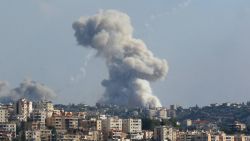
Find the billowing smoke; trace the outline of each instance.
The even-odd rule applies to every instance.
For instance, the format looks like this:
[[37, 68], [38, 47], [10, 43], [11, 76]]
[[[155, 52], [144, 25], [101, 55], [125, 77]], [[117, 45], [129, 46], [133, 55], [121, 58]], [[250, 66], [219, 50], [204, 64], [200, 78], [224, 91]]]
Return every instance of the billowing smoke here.
[[110, 104], [114, 104], [128, 106], [142, 106], [161, 107], [161, 103], [157, 97], [153, 95], [149, 82], [165, 78], [168, 68], [166, 60], [154, 57], [153, 53], [148, 49], [143, 41], [133, 37], [133, 28], [130, 22], [129, 16], [124, 13], [114, 10], [104, 10], [95, 15], [90, 17], [82, 17], [77, 21], [73, 23], [73, 28], [75, 31], [75, 36], [79, 44], [85, 47], [90, 47], [96, 49], [98, 56], [105, 58], [109, 73], [109, 80], [103, 80], [102, 84], [106, 89], [102, 99], [100, 99], [99, 103]]
[[6, 96], [7, 93], [8, 95], [9, 90], [9, 86], [8, 88], [9, 84], [5, 81], [1, 81], [0, 79], [0, 97], [2, 97]]
[[39, 83], [35, 81], [29, 80], [23, 80], [25, 81], [21, 82], [19, 87], [12, 89], [10, 89], [8, 83], [4, 81], [0, 81], [0, 102], [5, 103], [12, 102], [17, 100], [21, 98], [25, 98], [32, 101], [36, 101], [43, 100], [43, 99], [50, 100], [56, 97], [56, 95], [54, 91], [46, 86], [46, 85]]

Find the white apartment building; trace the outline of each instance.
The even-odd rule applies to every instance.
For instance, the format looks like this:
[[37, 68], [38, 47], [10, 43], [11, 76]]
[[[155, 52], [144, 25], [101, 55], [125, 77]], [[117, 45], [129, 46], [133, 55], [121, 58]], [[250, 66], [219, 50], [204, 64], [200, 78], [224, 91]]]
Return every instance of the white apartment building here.
[[142, 123], [141, 119], [123, 119], [122, 122], [122, 131], [126, 133], [140, 133], [142, 130]]
[[31, 116], [30, 115], [33, 109], [32, 106], [32, 102], [25, 99], [20, 99], [16, 102], [15, 107], [15, 112], [18, 116], [19, 114], [21, 118], [22, 116], [22, 120], [27, 121], [27, 118]]

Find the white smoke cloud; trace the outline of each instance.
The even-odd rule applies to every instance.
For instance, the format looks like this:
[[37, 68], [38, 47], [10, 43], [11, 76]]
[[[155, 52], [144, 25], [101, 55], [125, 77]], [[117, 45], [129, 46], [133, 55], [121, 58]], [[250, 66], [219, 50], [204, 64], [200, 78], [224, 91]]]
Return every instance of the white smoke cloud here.
[[73, 83], [76, 82], [74, 83], [81, 81], [79, 80], [84, 79], [87, 73], [86, 69], [90, 60], [95, 56], [95, 53], [92, 49], [87, 55], [84, 60], [84, 62], [82, 66], [81, 68], [80, 66], [79, 73], [75, 75], [73, 75], [70, 77], [70, 81]]
[[45, 85], [32, 80], [28, 80], [28, 79], [21, 82], [19, 87], [13, 89], [9, 89], [8, 83], [4, 81], [0, 81], [0, 101], [3, 102], [12, 102], [17, 100], [21, 98], [25, 98], [32, 101], [37, 101], [45, 99], [50, 100], [56, 97], [56, 93], [51, 89]]
[[82, 17], [77, 21], [72, 24], [75, 31], [75, 36], [79, 44], [88, 48], [93, 48], [97, 50], [97, 54], [105, 59], [109, 72], [109, 80], [103, 80], [102, 84], [106, 89], [103, 98], [99, 101], [103, 103], [114, 104], [129, 106], [143, 106], [160, 107], [161, 104], [158, 98], [152, 94], [152, 92], [149, 81], [155, 81], [159, 79], [164, 79], [168, 70], [167, 62], [163, 59], [156, 58], [150, 50], [146, 47], [145, 43], [141, 40], [133, 37], [133, 28], [131, 24], [129, 16], [124, 13], [114, 10], [104, 10], [93, 16], [89, 17]]

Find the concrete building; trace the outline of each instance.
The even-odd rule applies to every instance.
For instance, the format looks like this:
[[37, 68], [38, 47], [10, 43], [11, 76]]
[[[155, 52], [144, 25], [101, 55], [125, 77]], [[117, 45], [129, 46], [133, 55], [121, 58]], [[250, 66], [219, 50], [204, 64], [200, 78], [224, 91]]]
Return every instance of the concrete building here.
[[154, 130], [154, 140], [157, 141], [175, 141], [176, 139], [176, 135], [177, 133], [175, 129], [171, 127], [163, 126], [157, 126], [159, 127], [155, 127]]
[[34, 109], [41, 110], [41, 111], [45, 111], [46, 115], [46, 117], [51, 117], [54, 110], [54, 106], [52, 102], [51, 101], [43, 100], [44, 101], [40, 101], [38, 102], [33, 104]]
[[143, 139], [145, 140], [149, 140], [153, 138], [154, 132], [152, 131], [146, 130], [141, 131], [143, 132]]
[[65, 128], [65, 118], [66, 117], [62, 116], [55, 115], [51, 117], [51, 125], [57, 129], [58, 130], [64, 130]]
[[100, 120], [95, 120], [97, 119], [93, 120], [95, 119], [92, 119], [88, 120], [79, 120], [79, 129], [88, 130], [93, 130], [102, 131], [102, 121]]
[[0, 123], [3, 122], [8, 122], [8, 110], [5, 108], [0, 108]]
[[12, 123], [0, 123], [0, 131], [4, 131], [9, 132], [11, 133], [12, 137], [16, 137], [16, 124]]
[[45, 111], [39, 110], [35, 110], [31, 113], [30, 117], [32, 121], [42, 122], [45, 123], [46, 115]]
[[41, 141], [50, 141], [52, 138], [52, 134], [51, 130], [48, 130], [44, 129], [39, 131], [41, 132], [40, 133]]
[[78, 129], [78, 118], [73, 116], [71, 117], [65, 117], [65, 125], [66, 129]]
[[96, 120], [96, 130], [98, 131], [102, 131], [102, 120]]
[[104, 141], [105, 140], [109, 139], [107, 138], [109, 137], [116, 138], [114, 139], [119, 138], [122, 136], [122, 119], [120, 119], [117, 117], [112, 117], [107, 119], [102, 120], [102, 129]]
[[41, 141], [41, 134], [39, 130], [28, 130], [26, 131], [25, 132], [25, 140], [28, 141]]
[[12, 141], [14, 137], [12, 136], [12, 132], [4, 131], [0, 131], [0, 140], [3, 141]]
[[113, 118], [107, 118], [109, 119], [102, 120], [102, 124], [103, 130], [104, 132], [108, 132], [112, 130], [115, 131], [122, 131], [122, 119], [120, 119], [116, 117], [111, 117]]
[[148, 109], [146, 110], [147, 116], [151, 119], [165, 119], [169, 118], [169, 110], [165, 109], [167, 108], [157, 107], [159, 108], [154, 108]]
[[22, 120], [27, 121], [27, 118], [31, 116], [30, 115], [33, 109], [32, 106], [32, 102], [25, 99], [19, 99], [15, 104], [15, 111], [16, 115], [20, 115], [21, 118], [19, 119]]
[[141, 133], [142, 129], [142, 123], [141, 119], [123, 119], [122, 122], [122, 131], [126, 133]]

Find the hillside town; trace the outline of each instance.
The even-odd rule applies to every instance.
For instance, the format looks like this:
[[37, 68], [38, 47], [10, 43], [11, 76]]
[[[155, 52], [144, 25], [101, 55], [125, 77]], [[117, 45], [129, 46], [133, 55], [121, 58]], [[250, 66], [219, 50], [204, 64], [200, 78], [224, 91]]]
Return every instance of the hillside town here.
[[[220, 127], [220, 123], [222, 123], [223, 119], [227, 119], [226, 114], [224, 117], [220, 116], [220, 121], [211, 120], [209, 116], [197, 119], [196, 115], [192, 112], [195, 110], [201, 112], [203, 108], [195, 107], [187, 109], [173, 105], [168, 108], [163, 107], [159, 108], [148, 107], [146, 108], [139, 107], [135, 108], [130, 108], [114, 105], [108, 105], [96, 104], [96, 106], [90, 106], [83, 104], [74, 105], [74, 104], [65, 105], [59, 104], [54, 104], [50, 101], [43, 100], [38, 102], [33, 102], [26, 99], [18, 99], [20, 100], [7, 104], [1, 104], [0, 111], [0, 140], [6, 140], [49, 141], [114, 141], [132, 141], [136, 140], [140, 141], [144, 140], [161, 141], [250, 141], [250, 135], [248, 135], [248, 122], [238, 121], [227, 123], [227, 131]], [[216, 109], [223, 107], [236, 107], [239, 109], [244, 105], [249, 108], [249, 103], [247, 104], [241, 104], [237, 105], [233, 104], [210, 105], [205, 109], [217, 107]], [[187, 114], [187, 110], [194, 115], [193, 117]], [[227, 111], [229, 116], [231, 111]]]

